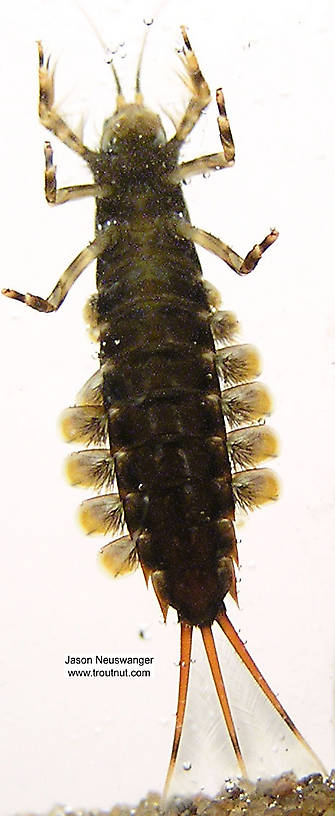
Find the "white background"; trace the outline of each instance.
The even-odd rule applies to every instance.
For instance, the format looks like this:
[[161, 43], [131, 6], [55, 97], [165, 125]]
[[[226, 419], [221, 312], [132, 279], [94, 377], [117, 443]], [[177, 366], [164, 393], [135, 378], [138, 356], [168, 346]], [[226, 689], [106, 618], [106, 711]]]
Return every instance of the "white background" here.
[[[179, 24], [186, 24], [201, 66], [213, 92], [222, 83], [236, 147], [236, 168], [193, 181], [186, 189], [192, 220], [244, 254], [275, 225], [281, 237], [249, 279], [239, 279], [215, 257], [201, 251], [204, 273], [223, 293], [225, 307], [235, 309], [243, 326], [243, 339], [255, 343], [263, 354], [264, 376], [275, 397], [274, 424], [283, 442], [277, 469], [284, 485], [280, 502], [250, 517], [241, 531], [240, 613], [234, 617], [252, 653], [279, 697], [329, 769], [334, 765], [334, 681], [335, 647], [334, 585], [334, 393], [335, 349], [333, 229], [334, 143], [333, 74], [335, 8], [331, 2], [247, 2], [195, 4], [187, 0], [162, 4], [131, 2], [94, 2], [94, 11], [86, 4], [106, 44], [117, 49], [116, 64], [130, 95], [146, 21], [154, 14], [143, 61], [143, 88], [148, 103], [180, 115], [186, 93], [176, 75], [175, 49], [180, 45]], [[102, 541], [85, 538], [75, 523], [75, 505], [86, 496], [69, 488], [62, 477], [62, 460], [67, 452], [57, 432], [57, 417], [97, 366], [97, 351], [86, 337], [80, 309], [95, 286], [92, 268], [75, 286], [59, 313], [45, 317], [7, 300], [1, 301], [2, 397], [1, 625], [0, 682], [1, 728], [1, 814], [50, 808], [56, 801], [88, 807], [109, 806], [118, 800], [134, 801], [148, 790], [162, 788], [170, 748], [177, 685], [178, 629], [173, 615], [165, 628], [152, 591], [146, 592], [141, 574], [113, 583], [95, 567], [95, 552]], [[103, 118], [113, 111], [114, 83], [97, 39], [77, 5], [51, 0], [19, 1], [2, 9], [2, 124], [1, 128], [2, 240], [1, 284], [47, 296], [66, 265], [93, 236], [93, 203], [85, 201], [51, 210], [43, 200], [43, 140], [48, 137], [38, 123], [36, 39], [41, 38], [57, 62], [56, 95], [61, 109], [74, 127], [85, 113], [87, 143], [96, 147]], [[155, 674], [151, 680], [68, 680], [63, 667], [66, 654], [145, 654], [155, 657]], [[214, 104], [202, 120], [184, 154], [190, 157], [219, 149]], [[60, 184], [81, 183], [87, 178], [79, 160], [52, 137]]]

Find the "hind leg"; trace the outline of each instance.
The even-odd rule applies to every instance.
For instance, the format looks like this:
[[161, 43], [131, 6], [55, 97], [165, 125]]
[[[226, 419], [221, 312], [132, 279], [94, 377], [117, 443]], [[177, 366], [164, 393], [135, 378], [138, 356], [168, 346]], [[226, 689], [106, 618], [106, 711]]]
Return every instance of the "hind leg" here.
[[243, 275], [250, 273], [255, 267], [264, 253], [277, 239], [279, 234], [277, 230], [273, 229], [263, 240], [260, 244], [256, 244], [247, 254], [244, 259], [240, 256], [230, 247], [218, 238], [205, 231], [194, 226], [182, 218], [177, 220], [176, 225], [177, 232], [183, 237], [195, 243], [216, 255], [220, 258], [238, 274]]
[[45, 299], [39, 296], [28, 293], [24, 294], [11, 289], [2, 289], [2, 294], [12, 299], [19, 300], [34, 309], [41, 312], [48, 313], [56, 311], [62, 303], [70, 289], [85, 268], [98, 257], [99, 257], [107, 246], [112, 246], [117, 240], [117, 236], [118, 232], [115, 226], [111, 225], [96, 237], [88, 246], [84, 248], [63, 273], [50, 295]]

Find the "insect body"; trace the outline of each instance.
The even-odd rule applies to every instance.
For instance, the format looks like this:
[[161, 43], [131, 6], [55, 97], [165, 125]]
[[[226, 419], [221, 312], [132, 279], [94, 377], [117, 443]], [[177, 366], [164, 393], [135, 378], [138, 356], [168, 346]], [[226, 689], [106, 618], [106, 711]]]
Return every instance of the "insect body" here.
[[[229, 345], [238, 327], [232, 313], [219, 311], [216, 296], [204, 283], [194, 243], [213, 251], [241, 276], [253, 270], [264, 252], [278, 238], [275, 229], [243, 259], [220, 240], [191, 225], [180, 185], [181, 181], [209, 169], [230, 166], [234, 159], [234, 149], [222, 91], [217, 90], [218, 121], [222, 152], [179, 164], [180, 149], [210, 100], [210, 93], [183, 27], [183, 63], [191, 99], [172, 139], [167, 141], [160, 118], [144, 106], [138, 68], [134, 103], [126, 103], [114, 69], [118, 92], [116, 112], [104, 123], [100, 149], [95, 152], [86, 147], [60, 116], [54, 104], [54, 79], [40, 44], [40, 119], [43, 124], [86, 161], [95, 179], [92, 184], [58, 189], [50, 142], [46, 144], [45, 192], [48, 203], [55, 204], [90, 195], [97, 199], [95, 238], [68, 267], [47, 299], [6, 289], [3, 293], [43, 312], [56, 312], [77, 277], [92, 260], [97, 259], [97, 293], [90, 300], [85, 314], [94, 335], [100, 342], [100, 368], [79, 393], [75, 406], [65, 410], [62, 427], [67, 440], [92, 446], [69, 457], [68, 472], [71, 482], [106, 492], [81, 504], [81, 519], [88, 532], [116, 533], [127, 525], [127, 534], [102, 547], [100, 558], [113, 575], [125, 573], [140, 563], [147, 582], [150, 578], [165, 618], [169, 605], [176, 609], [181, 625], [180, 683], [175, 733], [166, 786], [166, 791], [175, 765], [183, 724], [189, 673], [193, 626], [199, 626], [240, 772], [247, 777], [247, 769], [229, 705], [211, 631], [216, 619], [237, 653], [287, 725], [317, 760], [257, 669], [226, 615], [224, 599], [228, 592], [236, 599], [234, 564], [239, 561], [234, 528], [235, 502], [247, 508], [276, 498], [279, 490], [273, 472], [253, 466], [276, 452], [276, 440], [269, 427], [253, 424], [270, 412], [270, 399], [265, 388], [252, 380], [259, 374], [259, 360], [253, 346]], [[111, 492], [115, 478], [118, 492]]]

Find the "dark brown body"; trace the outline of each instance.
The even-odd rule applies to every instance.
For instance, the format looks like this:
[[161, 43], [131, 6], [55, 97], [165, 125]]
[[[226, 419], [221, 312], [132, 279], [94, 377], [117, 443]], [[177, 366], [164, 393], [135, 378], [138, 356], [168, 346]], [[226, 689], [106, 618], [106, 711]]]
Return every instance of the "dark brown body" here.
[[[112, 201], [97, 202], [97, 224], [118, 221], [121, 236], [115, 248], [105, 250], [97, 262], [98, 313], [100, 329], [104, 403], [108, 416], [108, 427], [111, 453], [115, 458], [118, 487], [123, 503], [128, 530], [136, 539], [137, 551], [144, 570], [151, 573], [160, 596], [176, 609], [183, 620], [196, 625], [213, 622], [232, 581], [232, 553], [234, 505], [219, 382], [216, 370], [214, 341], [210, 326], [211, 313], [196, 251], [191, 242], [176, 235], [175, 223], [181, 213], [188, 218], [181, 189], [166, 181], [166, 165], [171, 151], [168, 145], [157, 148], [140, 144], [137, 157], [135, 138], [131, 152], [132, 175], [129, 180], [127, 155], [105, 156], [103, 174], [118, 179]], [[143, 153], [146, 149], [149, 171], [143, 176]]]
[[[234, 567], [237, 551], [233, 520], [235, 500], [247, 509], [278, 497], [278, 482], [270, 469], [253, 467], [277, 452], [277, 442], [272, 430], [256, 423], [270, 412], [271, 401], [265, 387], [252, 381], [260, 372], [258, 353], [250, 345], [231, 345], [238, 324], [232, 313], [218, 311], [218, 301], [203, 284], [195, 243], [215, 253], [239, 275], [248, 274], [279, 235], [274, 229], [243, 258], [221, 240], [190, 224], [180, 182], [196, 174], [231, 166], [235, 153], [221, 88], [217, 91], [218, 123], [222, 151], [179, 164], [179, 150], [211, 99], [209, 89], [200, 69], [186, 32], [182, 27], [183, 48], [180, 55], [190, 99], [172, 138], [167, 142], [160, 117], [146, 108], [140, 88], [140, 65], [137, 72], [134, 104], [126, 103], [116, 71], [117, 102], [114, 114], [105, 121], [99, 150], [93, 152], [67, 124], [54, 103], [54, 74], [39, 42], [40, 121], [87, 163], [95, 183], [58, 189], [51, 143], [45, 145], [45, 192], [48, 203], [56, 205], [91, 195], [97, 199], [96, 236], [66, 268], [48, 298], [4, 288], [3, 294], [48, 314], [56, 311], [83, 270], [97, 258], [97, 294], [90, 300], [86, 315], [94, 337], [100, 342], [100, 368], [81, 389], [75, 404], [64, 412], [62, 426], [66, 440], [90, 446], [69, 456], [66, 469], [71, 483], [105, 492], [81, 503], [80, 518], [87, 533], [112, 533], [112, 540], [100, 550], [100, 561], [114, 577], [127, 573], [140, 561], [147, 582], [150, 576], [165, 618], [170, 605], [177, 610], [181, 625], [181, 641], [178, 703], [173, 744], [165, 788], [167, 793], [178, 755], [187, 698], [193, 626], [199, 625], [239, 772], [248, 775], [218, 659], [210, 625], [216, 620], [251, 675], [318, 769], [321, 765], [267, 684], [226, 615], [223, 599], [228, 592], [236, 599]], [[114, 539], [126, 522], [128, 535]], [[115, 474], [119, 493], [112, 492]], [[226, 435], [225, 420], [233, 429]], [[216, 350], [215, 339], [223, 345]]]

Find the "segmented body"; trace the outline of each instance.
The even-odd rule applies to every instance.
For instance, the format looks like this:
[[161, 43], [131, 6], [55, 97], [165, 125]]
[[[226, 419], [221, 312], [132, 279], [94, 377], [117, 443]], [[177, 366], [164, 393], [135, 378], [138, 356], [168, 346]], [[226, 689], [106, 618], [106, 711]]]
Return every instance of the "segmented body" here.
[[[232, 532], [230, 521], [234, 512], [230, 469], [218, 378], [215, 365], [215, 347], [210, 325], [211, 313], [194, 244], [177, 236], [174, 225], [180, 211], [188, 218], [180, 189], [163, 182], [167, 172], [159, 168], [159, 160], [166, 168], [166, 150], [160, 149], [153, 161], [152, 150], [148, 158], [149, 171], [138, 180], [137, 173], [121, 179], [113, 203], [98, 205], [98, 225], [116, 217], [122, 228], [122, 238], [115, 252], [106, 249], [97, 264], [97, 310], [101, 336], [101, 356], [104, 406], [107, 414], [110, 449], [115, 461], [118, 489], [123, 503], [126, 523], [143, 568], [150, 573], [159, 595], [175, 608], [183, 619], [193, 624], [212, 622], [232, 579], [230, 564]], [[228, 556], [227, 569], [221, 559]]]
[[[242, 259], [220, 240], [191, 225], [180, 181], [206, 169], [229, 167], [234, 160], [234, 148], [221, 89], [217, 93], [218, 121], [222, 152], [179, 164], [180, 148], [211, 98], [186, 33], [182, 28], [184, 44], [182, 59], [191, 98], [173, 138], [167, 141], [160, 118], [144, 106], [137, 72], [135, 103], [127, 104], [114, 70], [118, 91], [116, 112], [105, 122], [99, 151], [91, 151], [69, 127], [55, 108], [53, 75], [40, 47], [40, 116], [42, 123], [89, 164], [95, 183], [58, 190], [51, 146], [46, 144], [45, 192], [48, 203], [57, 204], [92, 194], [97, 200], [96, 237], [65, 270], [48, 299], [7, 289], [3, 293], [43, 312], [57, 311], [75, 280], [92, 260], [97, 259], [97, 291], [85, 312], [94, 336], [100, 343], [100, 369], [80, 391], [75, 406], [64, 411], [63, 429], [66, 440], [95, 446], [68, 457], [68, 473], [71, 483], [107, 491], [104, 495], [85, 501], [81, 507], [81, 519], [88, 532], [115, 533], [127, 524], [128, 534], [107, 544], [101, 551], [101, 561], [114, 576], [125, 573], [140, 563], [147, 581], [150, 577], [165, 618], [169, 605], [176, 609], [181, 623], [180, 683], [175, 733], [167, 780], [166, 791], [175, 765], [184, 718], [190, 662], [192, 626], [200, 627], [224, 717], [241, 774], [247, 773], [212, 638], [211, 626], [215, 618], [270, 702], [320, 768], [320, 764], [268, 686], [227, 618], [223, 599], [229, 591], [236, 600], [234, 564], [238, 559], [233, 520], [236, 500], [246, 508], [278, 497], [277, 481], [270, 470], [252, 467], [276, 452], [276, 439], [270, 428], [253, 424], [270, 412], [270, 400], [265, 388], [252, 380], [260, 371], [256, 350], [247, 345], [229, 345], [238, 326], [232, 313], [218, 311], [218, 299], [203, 282], [195, 242], [214, 252], [240, 275], [249, 273], [278, 235], [274, 229]], [[119, 493], [112, 493], [115, 475]], [[226, 431], [226, 421], [234, 430]]]

